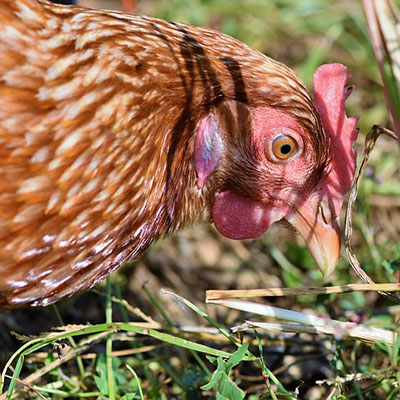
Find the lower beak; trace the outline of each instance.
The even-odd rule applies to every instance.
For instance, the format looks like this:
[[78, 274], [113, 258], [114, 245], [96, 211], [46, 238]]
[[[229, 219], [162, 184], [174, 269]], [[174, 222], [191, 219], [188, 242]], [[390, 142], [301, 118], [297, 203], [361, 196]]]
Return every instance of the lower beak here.
[[303, 237], [312, 256], [325, 278], [331, 274], [335, 269], [340, 253], [340, 236], [339, 227], [336, 218], [332, 218], [333, 213], [330, 211], [329, 202], [325, 198], [321, 201], [304, 203], [300, 205], [294, 205], [295, 209], [285, 218]]

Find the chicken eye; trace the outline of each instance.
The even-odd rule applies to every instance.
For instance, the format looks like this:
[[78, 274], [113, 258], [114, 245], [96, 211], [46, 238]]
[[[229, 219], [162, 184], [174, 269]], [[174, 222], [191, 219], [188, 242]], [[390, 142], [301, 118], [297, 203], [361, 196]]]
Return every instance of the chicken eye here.
[[280, 134], [282, 135], [277, 136], [272, 143], [272, 151], [275, 157], [276, 157], [280, 160], [285, 160], [293, 156], [297, 152], [299, 148], [297, 142], [291, 136]]

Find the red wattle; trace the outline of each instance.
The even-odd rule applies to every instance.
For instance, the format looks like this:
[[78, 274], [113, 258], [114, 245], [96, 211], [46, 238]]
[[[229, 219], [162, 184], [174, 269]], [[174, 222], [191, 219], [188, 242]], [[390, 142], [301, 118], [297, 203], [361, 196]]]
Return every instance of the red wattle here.
[[286, 205], [265, 204], [257, 201], [255, 201], [229, 191], [225, 191], [217, 195], [213, 205], [213, 217], [214, 223], [218, 231], [224, 236], [231, 239], [235, 239], [239, 240], [256, 238], [260, 236], [269, 228], [271, 224], [283, 218], [290, 211], [290, 207]]

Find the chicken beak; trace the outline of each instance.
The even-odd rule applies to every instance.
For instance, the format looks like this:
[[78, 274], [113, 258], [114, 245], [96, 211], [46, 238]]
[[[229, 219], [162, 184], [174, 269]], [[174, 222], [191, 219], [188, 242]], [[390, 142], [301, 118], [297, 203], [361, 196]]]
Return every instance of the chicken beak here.
[[323, 274], [324, 278], [328, 277], [335, 269], [340, 253], [340, 233], [338, 224], [336, 219], [331, 211], [328, 198], [324, 197], [321, 201], [312, 202], [314, 201], [294, 205], [294, 210], [285, 218], [303, 237], [314, 260]]

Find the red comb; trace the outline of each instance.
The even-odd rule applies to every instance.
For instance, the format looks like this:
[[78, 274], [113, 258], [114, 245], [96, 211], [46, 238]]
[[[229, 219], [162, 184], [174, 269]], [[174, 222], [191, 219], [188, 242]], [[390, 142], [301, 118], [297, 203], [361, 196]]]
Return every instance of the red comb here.
[[325, 183], [325, 188], [330, 195], [333, 203], [336, 216], [338, 216], [342, 205], [344, 196], [350, 188], [355, 173], [356, 163], [356, 153], [353, 146], [357, 138], [358, 132], [356, 128], [359, 117], [346, 117], [345, 101], [355, 87], [353, 86], [344, 86], [350, 77], [345, 66], [340, 64], [326, 64], [318, 68], [314, 74], [314, 103], [316, 108], [319, 113], [325, 133], [330, 140], [330, 149], [331, 153], [328, 178]]

